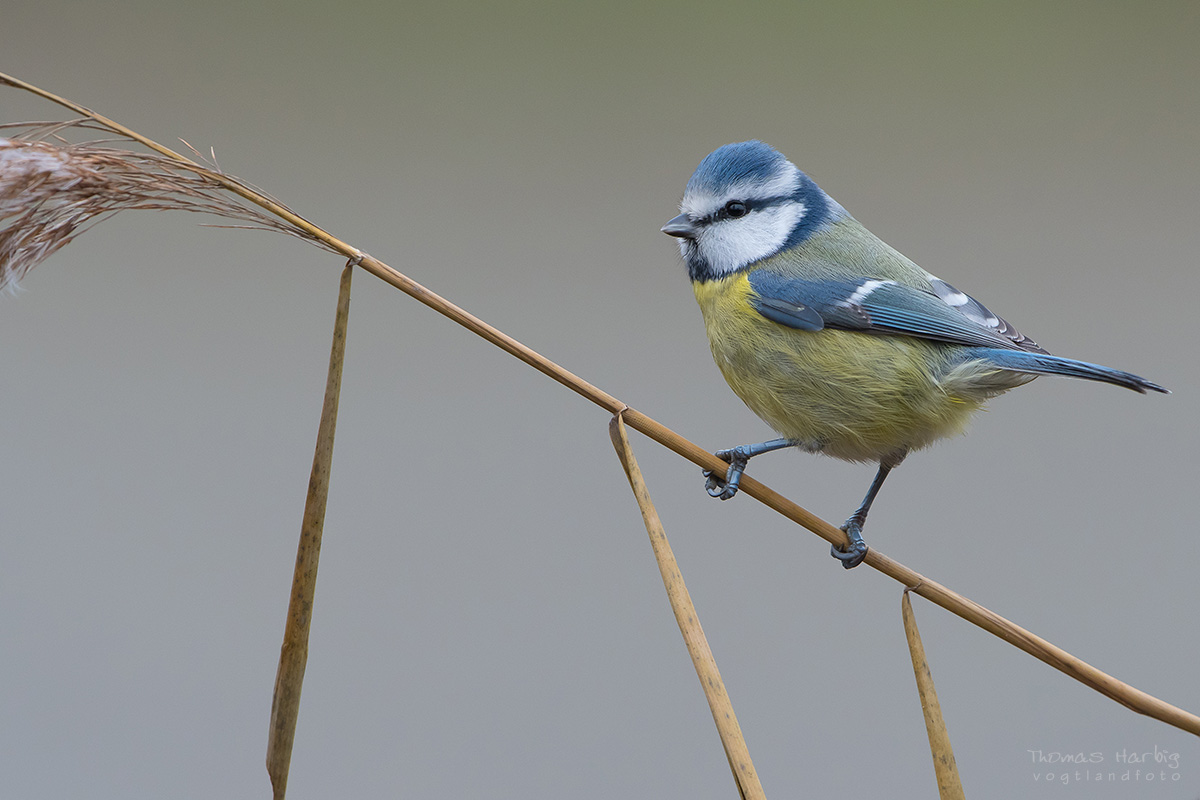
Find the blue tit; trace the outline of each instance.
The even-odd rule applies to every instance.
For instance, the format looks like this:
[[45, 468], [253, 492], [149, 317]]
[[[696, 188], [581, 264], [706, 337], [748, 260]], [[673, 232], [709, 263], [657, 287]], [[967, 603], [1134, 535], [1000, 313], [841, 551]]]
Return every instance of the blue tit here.
[[1104, 382], [1139, 391], [1169, 391], [1139, 376], [1098, 365], [1051, 355], [976, 300], [929, 273], [875, 236], [779, 152], [759, 140], [725, 145], [705, 157], [687, 184], [678, 215], [661, 229], [677, 239], [701, 309], [714, 360], [733, 391], [783, 438], [717, 452], [730, 465], [724, 475], [706, 473], [708, 494], [724, 500], [734, 496], [749, 458], [790, 446], [851, 461], [877, 463], [879, 468], [863, 501], [843, 526], [849, 549], [832, 551], [847, 569], [859, 565], [868, 551], [861, 532], [871, 505], [888, 474], [912, 451], [963, 431], [970, 416], [991, 398], [1047, 373]]

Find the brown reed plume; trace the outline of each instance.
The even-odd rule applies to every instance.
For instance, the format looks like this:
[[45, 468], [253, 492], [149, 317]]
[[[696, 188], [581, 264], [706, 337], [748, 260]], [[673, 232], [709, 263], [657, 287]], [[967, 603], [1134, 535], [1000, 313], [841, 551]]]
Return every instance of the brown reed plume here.
[[216, 168], [183, 163], [164, 156], [111, 147], [100, 141], [69, 142], [62, 134], [99, 128], [83, 119], [66, 122], [0, 125], [0, 131], [16, 129], [12, 135], [0, 138], [0, 289], [12, 289], [27, 272], [94, 225], [120, 211], [132, 209], [203, 212], [241, 224], [222, 226], [275, 231], [296, 236], [325, 248], [325, 244], [305, 230], [249, 204], [227, 190], [229, 181], [254, 189]]

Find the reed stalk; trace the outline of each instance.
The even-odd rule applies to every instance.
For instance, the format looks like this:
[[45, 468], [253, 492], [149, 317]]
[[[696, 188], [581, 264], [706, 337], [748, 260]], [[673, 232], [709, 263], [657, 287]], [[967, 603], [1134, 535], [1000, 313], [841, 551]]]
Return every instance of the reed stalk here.
[[708, 703], [740, 795], [745, 800], [758, 800], [765, 797], [732, 705], [693, 603], [629, 442], [620, 411], [610, 421], [610, 436], [639, 507], [671, 606]]
[[912, 608], [907, 588], [902, 594], [902, 618], [922, 707], [939, 793], [940, 800], [966, 800], [946, 726], [942, 714], [931, 672], [928, 665], [923, 645]]
[[341, 274], [326, 388], [303, 517], [285, 630], [273, 696], [266, 764], [276, 800], [284, 799], [298, 715], [302, 684], [307, 661], [308, 645], [331, 468], [346, 342], [353, 263], [348, 263]]

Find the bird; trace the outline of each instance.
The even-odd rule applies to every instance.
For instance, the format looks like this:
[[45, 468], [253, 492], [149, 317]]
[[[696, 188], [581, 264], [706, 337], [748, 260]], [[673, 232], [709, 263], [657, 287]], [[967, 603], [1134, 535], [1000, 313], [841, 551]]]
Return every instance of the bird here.
[[1053, 355], [975, 299], [928, 272], [874, 235], [780, 152], [764, 142], [751, 140], [722, 146], [704, 157], [687, 184], [677, 214], [660, 231], [676, 239], [699, 305], [714, 360], [731, 389], [781, 437], [716, 452], [729, 465], [724, 474], [705, 471], [707, 494], [725, 501], [735, 496], [750, 458], [788, 447], [879, 467], [863, 501], [841, 527], [847, 537], [847, 548], [830, 547], [846, 569], [859, 566], [868, 552], [861, 533], [874, 500], [889, 473], [911, 452], [963, 432], [970, 416], [992, 398], [1044, 375], [1058, 375], [1114, 384], [1142, 393], [1170, 391], [1133, 373]]

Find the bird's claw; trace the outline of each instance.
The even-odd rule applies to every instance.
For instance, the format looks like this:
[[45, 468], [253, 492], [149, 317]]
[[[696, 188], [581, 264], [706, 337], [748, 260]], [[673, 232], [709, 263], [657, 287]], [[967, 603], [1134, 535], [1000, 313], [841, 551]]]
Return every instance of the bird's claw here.
[[862, 563], [869, 549], [865, 543], [861, 541], [850, 546], [848, 550], [839, 550], [836, 545], [831, 545], [831, 555], [840, 561], [845, 569], [851, 569]]
[[849, 520], [840, 528], [846, 533], [849, 540], [848, 549], [842, 550], [835, 545], [831, 545], [831, 555], [840, 561], [845, 569], [852, 569], [862, 563], [869, 549], [861, 535], [861, 524], [855, 524], [853, 520]]
[[706, 479], [705, 487], [708, 494], [714, 497], [719, 497], [727, 486], [725, 478], [711, 470], [704, 470], [703, 475]]
[[704, 470], [703, 474], [706, 479], [706, 491], [712, 497], [724, 500], [732, 499], [738, 492], [741, 477], [748, 462], [749, 456], [742, 452], [740, 447], [729, 450], [722, 450], [715, 453], [717, 457], [729, 462], [730, 465], [723, 476], [711, 470]]

